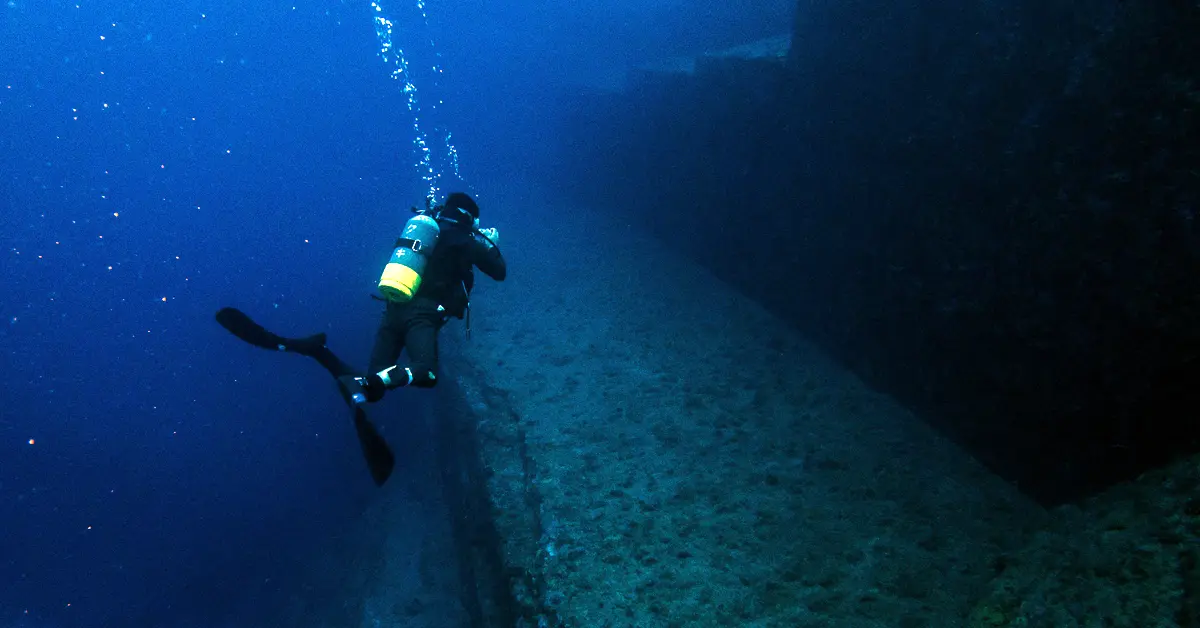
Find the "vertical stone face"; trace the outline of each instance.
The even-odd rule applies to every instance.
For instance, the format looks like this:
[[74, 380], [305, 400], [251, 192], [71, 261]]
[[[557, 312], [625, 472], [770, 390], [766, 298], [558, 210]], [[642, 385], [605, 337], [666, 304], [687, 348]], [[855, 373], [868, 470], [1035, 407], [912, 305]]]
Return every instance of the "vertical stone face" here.
[[698, 71], [697, 75], [647, 79], [618, 99], [585, 105], [588, 140], [572, 139], [573, 191], [621, 207], [808, 333], [873, 384], [897, 396], [1004, 475], [1047, 502], [1065, 499], [1131, 475], [1194, 447], [1200, 431], [1173, 408], [1196, 414], [1200, 348], [1200, 175], [1200, 66], [1200, 10], [1193, 2], [1138, 6], [1112, 1], [1081, 6], [1068, 2], [876, 3], [799, 1], [788, 66], [746, 62]]
[[997, 558], [1016, 550], [1030, 531], [1046, 523], [1045, 512], [886, 396], [877, 394], [757, 303], [739, 298], [732, 287], [609, 211], [565, 210], [535, 206], [507, 234], [509, 267], [523, 272], [500, 285], [481, 282], [473, 296], [474, 333], [469, 345], [444, 332], [443, 387], [466, 420], [462, 441], [448, 449], [482, 465], [473, 475], [489, 503], [461, 510], [465, 526], [488, 520], [494, 528], [472, 552], [493, 548], [475, 574], [495, 573], [506, 581], [511, 622], [482, 625], [747, 627], [751, 626], [958, 625], [995, 572]]

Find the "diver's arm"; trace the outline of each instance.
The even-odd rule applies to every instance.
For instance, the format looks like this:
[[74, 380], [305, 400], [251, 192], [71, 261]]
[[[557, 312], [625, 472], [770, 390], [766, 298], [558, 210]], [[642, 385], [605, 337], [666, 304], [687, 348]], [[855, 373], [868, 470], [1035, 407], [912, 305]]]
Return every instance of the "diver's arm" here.
[[473, 238], [472, 255], [472, 263], [484, 273], [494, 280], [503, 281], [506, 277], [506, 263], [495, 241], [498, 237], [494, 229], [486, 231], [487, 237], [476, 233]]

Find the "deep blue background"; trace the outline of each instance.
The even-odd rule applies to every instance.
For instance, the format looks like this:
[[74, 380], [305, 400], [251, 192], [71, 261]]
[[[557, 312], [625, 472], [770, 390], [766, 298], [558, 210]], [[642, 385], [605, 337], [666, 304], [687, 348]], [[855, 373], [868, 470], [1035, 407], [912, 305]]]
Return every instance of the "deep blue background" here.
[[[315, 365], [240, 345], [213, 323], [212, 314], [222, 305], [238, 305], [281, 333], [329, 332], [333, 348], [355, 362], [365, 361], [378, 308], [366, 297], [408, 205], [418, 203], [425, 190], [413, 166], [412, 119], [390, 67], [379, 59], [369, 2], [269, 3], [213, 2], [14, 2], [0, 8], [0, 386], [0, 626], [17, 620], [40, 626], [171, 625], [264, 622], [289, 591], [291, 568], [375, 496], [335, 392]], [[732, 0], [699, 7], [672, 2], [577, 7], [577, 3], [456, 1], [430, 5], [427, 26], [412, 3], [384, 5], [420, 82], [427, 131], [437, 121], [454, 132], [469, 190], [478, 194], [489, 224], [512, 224], [523, 203], [564, 201], [537, 198], [538, 182], [556, 176], [552, 150], [559, 96], [580, 85], [618, 86], [624, 67], [787, 32], [791, 2], [772, 0], [748, 14]], [[436, 50], [446, 71], [436, 83], [425, 73]], [[402, 438], [404, 416], [383, 418], [392, 439]]]

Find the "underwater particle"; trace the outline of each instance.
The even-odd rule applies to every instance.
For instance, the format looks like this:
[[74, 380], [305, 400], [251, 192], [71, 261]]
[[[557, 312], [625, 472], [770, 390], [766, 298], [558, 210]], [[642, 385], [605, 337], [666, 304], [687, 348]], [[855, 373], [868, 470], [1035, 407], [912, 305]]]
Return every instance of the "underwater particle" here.
[[28, 440], [28, 444], [32, 446], [33, 445], [35, 444], [35, 439], [31, 438]]

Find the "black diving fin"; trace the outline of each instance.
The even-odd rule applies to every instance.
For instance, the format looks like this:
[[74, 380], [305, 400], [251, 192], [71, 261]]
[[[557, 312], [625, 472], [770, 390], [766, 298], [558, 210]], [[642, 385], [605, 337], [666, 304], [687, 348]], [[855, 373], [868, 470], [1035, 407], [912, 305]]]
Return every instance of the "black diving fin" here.
[[291, 351], [304, 354], [310, 353], [325, 345], [326, 337], [324, 333], [319, 333], [305, 338], [295, 339], [285, 338], [272, 333], [251, 319], [248, 315], [234, 308], [226, 307], [217, 312], [216, 319], [219, 324], [236, 337], [254, 346], [270, 350]]
[[[348, 372], [348, 367], [325, 347], [326, 335], [322, 333], [299, 339], [281, 337], [269, 331], [254, 321], [249, 316], [237, 309], [226, 307], [217, 312], [216, 319], [219, 324], [236, 337], [251, 345], [270, 350], [289, 351], [312, 357], [330, 372], [336, 380]], [[364, 409], [349, 396], [339, 381], [339, 391], [352, 410], [355, 430], [372, 478], [377, 486], [382, 486], [390, 476], [395, 466], [395, 458], [390, 448], [382, 436], [368, 418]]]
[[364, 409], [356, 403], [353, 407], [355, 429], [370, 473], [376, 485], [381, 487], [388, 480], [395, 466], [395, 456], [384, 439], [369, 420]]

